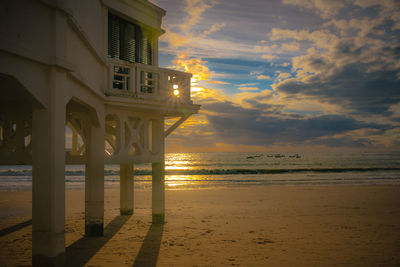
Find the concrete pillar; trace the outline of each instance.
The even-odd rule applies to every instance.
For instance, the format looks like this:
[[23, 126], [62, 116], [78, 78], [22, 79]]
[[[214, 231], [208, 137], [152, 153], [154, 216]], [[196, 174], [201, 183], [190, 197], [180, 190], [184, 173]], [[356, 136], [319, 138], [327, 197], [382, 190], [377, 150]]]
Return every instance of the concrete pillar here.
[[165, 199], [164, 168], [164, 161], [159, 163], [153, 163], [152, 166], [152, 223], [164, 223], [165, 217]]
[[32, 260], [33, 266], [61, 266], [65, 264], [65, 126], [66, 108], [64, 92], [62, 86], [63, 78], [64, 80], [66, 75], [54, 69], [51, 71], [48, 107], [45, 109], [39, 109], [33, 106], [32, 115], [32, 215]]
[[96, 127], [89, 125], [86, 138], [86, 153], [87, 159], [85, 177], [85, 236], [103, 236], [104, 204], [104, 130], [104, 126]]
[[134, 204], [134, 179], [133, 174], [134, 168], [133, 164], [121, 164], [120, 167], [120, 214], [123, 215], [131, 215], [133, 214]]
[[164, 223], [165, 219], [165, 189], [164, 150], [164, 120], [162, 119], [160, 120], [153, 120], [152, 133], [151, 137], [153, 141], [154, 150], [159, 152], [160, 158], [160, 162], [152, 163], [152, 223]]

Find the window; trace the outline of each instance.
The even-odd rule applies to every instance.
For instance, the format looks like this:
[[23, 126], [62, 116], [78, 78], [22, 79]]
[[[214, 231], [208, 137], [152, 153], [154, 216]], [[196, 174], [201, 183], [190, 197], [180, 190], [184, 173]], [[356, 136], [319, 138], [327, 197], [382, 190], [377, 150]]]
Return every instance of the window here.
[[151, 32], [144, 29], [135, 24], [129, 22], [109, 13], [108, 20], [108, 57], [127, 61], [132, 63], [134, 62], [151, 65], [152, 63], [152, 47], [151, 43], [152, 37]]

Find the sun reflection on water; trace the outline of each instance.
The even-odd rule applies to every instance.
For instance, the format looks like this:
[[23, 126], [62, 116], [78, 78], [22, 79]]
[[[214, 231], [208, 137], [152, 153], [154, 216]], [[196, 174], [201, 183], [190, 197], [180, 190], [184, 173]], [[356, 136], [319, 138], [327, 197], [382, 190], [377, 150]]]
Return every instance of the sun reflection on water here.
[[188, 165], [189, 163], [189, 161], [168, 161], [166, 163], [165, 170], [186, 170], [190, 169]]
[[201, 188], [202, 186], [209, 185], [209, 181], [206, 177], [202, 177], [198, 175], [168, 175], [165, 177], [166, 183], [166, 185], [168, 189], [179, 190], [197, 189]]
[[193, 167], [198, 159], [197, 160], [191, 155], [187, 153], [170, 153], [169, 155], [168, 153], [165, 162], [165, 169], [168, 170], [188, 170], [193, 169]]
[[182, 186], [188, 182], [190, 182], [186, 179], [188, 179], [188, 177], [179, 175], [169, 175], [167, 176], [166, 177], [166, 183], [168, 187], [176, 188], [180, 186]]

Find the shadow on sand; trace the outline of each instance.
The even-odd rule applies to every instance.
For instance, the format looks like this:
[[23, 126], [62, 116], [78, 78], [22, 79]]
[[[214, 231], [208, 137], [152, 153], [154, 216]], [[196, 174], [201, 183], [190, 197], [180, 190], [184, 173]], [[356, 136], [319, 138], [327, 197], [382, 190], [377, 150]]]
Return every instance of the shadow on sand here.
[[30, 220], [25, 221], [9, 227], [0, 230], [0, 237], [7, 235], [11, 233], [19, 230], [23, 228], [32, 224], [32, 219], [28, 219]]
[[144, 240], [140, 250], [137, 256], [133, 265], [135, 267], [139, 267], [143, 266], [150, 267], [154, 267], [156, 266], [160, 248], [164, 224], [152, 224]]
[[[111, 221], [104, 229], [104, 236], [100, 237], [83, 237], [66, 248], [66, 266], [83, 266], [107, 243], [121, 228], [129, 219], [132, 216], [118, 216]], [[135, 267], [142, 267], [140, 266], [152, 267], [156, 266], [160, 248], [164, 224], [152, 224], [149, 229], [133, 265]]]
[[66, 248], [66, 266], [83, 266], [104, 246], [121, 228], [127, 221], [131, 216], [118, 216], [111, 221], [104, 229], [104, 236], [100, 237], [83, 237], [72, 244]]

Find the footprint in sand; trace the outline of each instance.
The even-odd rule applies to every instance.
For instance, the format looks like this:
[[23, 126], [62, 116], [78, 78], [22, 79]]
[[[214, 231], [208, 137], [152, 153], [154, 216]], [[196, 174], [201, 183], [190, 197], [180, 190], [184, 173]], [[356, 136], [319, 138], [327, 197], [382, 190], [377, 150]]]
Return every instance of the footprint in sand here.
[[260, 238], [253, 238], [253, 242], [257, 243], [258, 244], [265, 244], [274, 243], [274, 241], [271, 241], [271, 240], [259, 237]]

